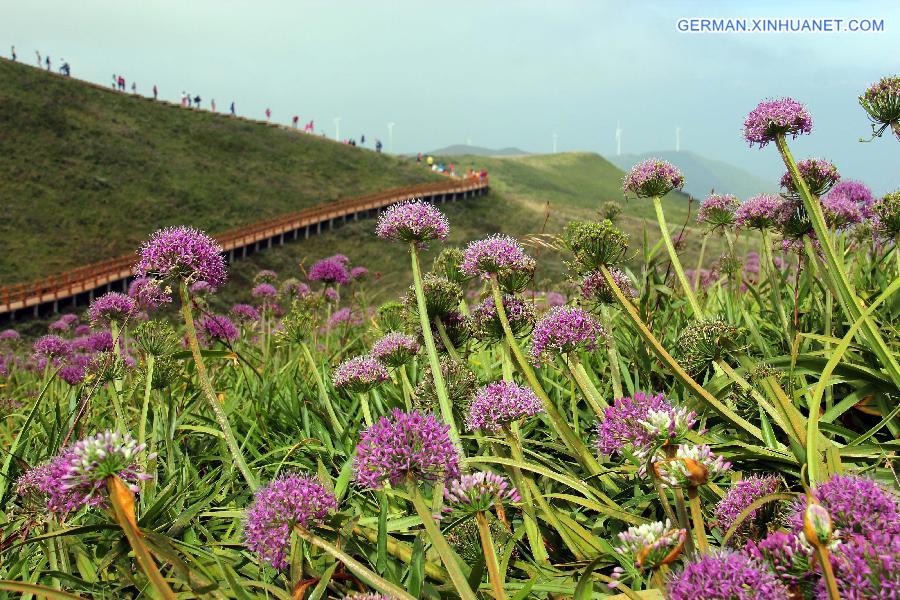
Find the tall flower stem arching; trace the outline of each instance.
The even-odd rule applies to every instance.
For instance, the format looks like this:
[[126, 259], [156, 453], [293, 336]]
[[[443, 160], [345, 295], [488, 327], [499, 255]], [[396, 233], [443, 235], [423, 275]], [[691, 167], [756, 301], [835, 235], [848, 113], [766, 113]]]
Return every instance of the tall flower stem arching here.
[[588, 374], [585, 369], [578, 356], [573, 353], [563, 357], [563, 358], [573, 378], [593, 411], [598, 418], [602, 419], [604, 415], [604, 409], [609, 405], [603, 399], [596, 388], [591, 381]]
[[505, 600], [506, 597], [501, 577], [497, 555], [495, 550], [486, 516], [482, 510], [475, 513], [475, 519], [478, 527], [480, 540], [484, 555], [489, 577], [495, 600]]
[[701, 505], [697, 486], [691, 486], [687, 489], [687, 493], [693, 524], [693, 530], [700, 553], [709, 553], [709, 548]]
[[518, 344], [511, 330], [503, 304], [502, 295], [495, 276], [490, 281], [497, 311], [508, 343], [517, 361], [519, 368], [535, 393], [544, 405], [544, 409], [564, 443], [574, 454], [577, 461], [589, 472], [593, 475], [600, 476], [603, 481], [608, 482], [608, 478], [594, 456], [574, 433], [543, 388], [534, 371]]
[[373, 424], [372, 414], [369, 402], [369, 396], [368, 392], [359, 392], [358, 396], [362, 410], [365, 423], [367, 427]]
[[470, 586], [466, 577], [462, 571], [451, 548], [435, 522], [433, 513], [418, 489], [417, 482], [410, 479], [407, 483], [407, 489], [416, 512], [422, 522], [427, 534], [446, 569], [455, 588], [462, 600], [476, 600], [476, 597]]
[[660, 195], [653, 195], [653, 202], [660, 230], [672, 264], [682, 288], [694, 314], [694, 318], [699, 319], [703, 319], [703, 312], [690, 284], [686, 277], [672, 240], [669, 233], [662, 206]]
[[705, 231], [702, 236], [701, 241], [701, 246], [699, 251], [698, 258], [694, 275], [693, 287], [698, 290], [700, 289], [700, 281], [701, 271], [703, 267], [706, 248], [710, 233], [709, 231]]
[[608, 306], [604, 305], [601, 308], [601, 315], [603, 324], [608, 334], [605, 341], [607, 348], [608, 359], [610, 364], [610, 375], [614, 397], [619, 398], [624, 396], [622, 384], [622, 376], [619, 361], [618, 351], [616, 345], [615, 332], [612, 322], [612, 316]]
[[437, 397], [442, 418], [450, 426], [450, 436], [455, 445], [461, 447], [459, 435], [453, 416], [452, 408], [440, 365], [440, 362], [432, 333], [430, 321], [427, 310], [427, 305], [423, 289], [422, 275], [417, 245], [413, 242], [410, 246], [410, 252], [416, 298], [421, 329], [429, 362], [434, 380]]
[[[523, 520], [525, 524], [526, 533], [533, 558], [539, 563], [547, 563], [549, 560], [538, 525], [538, 521], [534, 506], [530, 481], [518, 466], [509, 466], [509, 472], [514, 484], [522, 497]], [[503, 429], [510, 451], [510, 456], [516, 461], [523, 463], [524, 459], [519, 438], [507, 425]]]
[[450, 357], [457, 362], [461, 362], [461, 359], [453, 343], [447, 333], [446, 328], [440, 318], [435, 320], [435, 325], [443, 345]]
[[332, 426], [339, 437], [343, 435], [344, 429], [338, 418], [317, 365], [306, 343], [301, 341], [301, 349], [304, 355], [306, 361], [314, 377], [318, 392], [320, 402], [325, 408], [331, 422]]
[[[831, 233], [827, 226], [820, 201], [813, 196], [801, 175], [788, 146], [784, 134], [777, 134], [775, 141], [784, 162], [791, 175], [822, 249], [827, 267], [827, 271], [833, 280], [841, 305], [852, 322], [863, 317], [863, 309], [860, 301], [851, 286], [843, 264], [842, 257], [835, 252]], [[900, 386], [900, 367], [881, 336], [878, 329], [872, 320], [866, 316], [862, 323], [863, 334], [894, 384]]]
[[152, 383], [155, 365], [155, 356], [151, 353], [146, 354], [146, 371], [145, 376], [146, 378], [141, 410], [141, 414], [138, 426], [138, 444], [143, 445], [146, 439], [146, 424], [148, 416], [150, 400], [152, 389]]
[[772, 254], [772, 241], [768, 227], [761, 230], [762, 244], [761, 250], [762, 258], [767, 274], [767, 278], [770, 288], [770, 294], [773, 305], [775, 305], [783, 330], [786, 336], [790, 330], [789, 324], [782, 300], [779, 283], [779, 277], [776, 271]]
[[201, 389], [207, 400], [235, 463], [251, 490], [255, 491], [258, 487], [257, 481], [247, 465], [224, 410], [221, 404], [216, 397], [201, 353], [195, 325], [191, 309], [191, 301], [186, 282], [181, 282], [179, 288], [182, 307], [182, 312], [189, 345], [196, 365], [198, 377]]

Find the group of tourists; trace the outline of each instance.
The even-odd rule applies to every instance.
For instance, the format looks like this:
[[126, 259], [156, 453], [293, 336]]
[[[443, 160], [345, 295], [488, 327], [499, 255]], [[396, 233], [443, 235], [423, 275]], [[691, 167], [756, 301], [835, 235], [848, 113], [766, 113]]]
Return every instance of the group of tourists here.
[[[38, 68], [46, 68], [47, 71], [51, 71], [52, 67], [51, 57], [49, 55], [42, 57], [39, 51], [35, 50], [36, 60]], [[65, 76], [71, 76], [71, 68], [69, 64], [65, 59], [61, 59], [59, 69], [59, 73]], [[14, 45], [12, 45], [10, 53], [12, 61], [17, 61], [18, 56]]]

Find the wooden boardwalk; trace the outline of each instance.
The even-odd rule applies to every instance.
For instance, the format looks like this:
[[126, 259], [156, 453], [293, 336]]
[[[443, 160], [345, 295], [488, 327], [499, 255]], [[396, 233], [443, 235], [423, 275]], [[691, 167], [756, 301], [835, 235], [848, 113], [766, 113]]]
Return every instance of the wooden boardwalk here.
[[[488, 180], [448, 178], [444, 181], [410, 186], [362, 196], [343, 199], [252, 224], [214, 236], [222, 247], [229, 261], [239, 259], [259, 250], [310, 236], [351, 220], [373, 216], [389, 205], [409, 199], [418, 198], [437, 204], [488, 194]], [[0, 322], [50, 314], [90, 303], [96, 295], [115, 290], [125, 291], [134, 274], [132, 269], [136, 259], [135, 253], [70, 270], [35, 282], [0, 287]]]

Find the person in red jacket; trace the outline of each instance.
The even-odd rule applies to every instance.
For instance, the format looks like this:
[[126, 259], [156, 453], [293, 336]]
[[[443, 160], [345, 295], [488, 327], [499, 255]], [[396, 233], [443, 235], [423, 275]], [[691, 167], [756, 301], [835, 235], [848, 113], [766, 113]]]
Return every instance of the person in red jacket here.
[[271, 121], [270, 120], [271, 114], [271, 110], [268, 108], [266, 108], [265, 113], [267, 122]]

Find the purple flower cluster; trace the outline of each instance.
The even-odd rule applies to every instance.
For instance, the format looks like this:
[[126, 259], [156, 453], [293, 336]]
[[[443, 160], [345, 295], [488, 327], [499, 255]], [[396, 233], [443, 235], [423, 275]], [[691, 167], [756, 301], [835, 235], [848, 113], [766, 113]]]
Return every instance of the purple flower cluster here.
[[665, 564], [669, 564], [675, 560], [680, 553], [686, 540], [686, 530], [673, 528], [669, 520], [665, 522], [654, 522], [630, 527], [624, 532], [617, 534], [621, 545], [616, 547], [615, 551], [627, 557], [640, 569], [655, 569]]
[[860, 182], [848, 180], [838, 183], [822, 200], [822, 206], [829, 225], [836, 228], [841, 228], [858, 224], [874, 216], [873, 208], [875, 200], [869, 188]]
[[[715, 512], [716, 523], [723, 532], [727, 531], [736, 521], [739, 515], [755, 501], [767, 495], [775, 493], [781, 485], [780, 479], [773, 475], [768, 476], [753, 476], [738, 482], [732, 486], [716, 507]], [[757, 508], [751, 511], [746, 517], [744, 524], [751, 524], [761, 509]]]
[[92, 302], [88, 311], [90, 321], [94, 326], [98, 325], [107, 324], [113, 321], [121, 323], [135, 317], [139, 311], [136, 302], [129, 296], [121, 293], [111, 292], [99, 297]]
[[[580, 284], [581, 294], [584, 299], [602, 304], [611, 304], [616, 302], [616, 297], [603, 275], [600, 271], [591, 271], [585, 275]], [[635, 298], [638, 294], [630, 277], [623, 271], [615, 267], [609, 268], [610, 274], [617, 288], [628, 298]]]
[[249, 304], [237, 303], [232, 306], [230, 313], [234, 319], [242, 323], [251, 323], [260, 320], [261, 316], [258, 310]]
[[21, 337], [17, 331], [13, 329], [7, 329], [0, 332], [0, 342], [17, 342]]
[[900, 76], [886, 76], [870, 86], [859, 99], [860, 104], [874, 123], [882, 126], [875, 131], [875, 135], [881, 135], [884, 129], [891, 126], [896, 136], [900, 138], [900, 95]]
[[128, 296], [133, 299], [140, 310], [147, 311], [154, 310], [165, 304], [172, 302], [172, 296], [164, 290], [159, 281], [146, 277], [140, 277], [132, 281], [128, 289]]
[[272, 284], [264, 282], [253, 287], [251, 291], [251, 295], [253, 298], [260, 299], [266, 302], [273, 300], [278, 296], [278, 291]]
[[371, 356], [363, 355], [346, 360], [337, 367], [333, 374], [333, 384], [335, 388], [344, 389], [357, 393], [367, 391], [390, 378], [387, 369], [377, 360]]
[[283, 282], [281, 288], [283, 294], [290, 298], [299, 298], [304, 297], [310, 294], [310, 289], [307, 284], [296, 279], [288, 279]]
[[350, 270], [350, 275], [353, 280], [356, 281], [364, 279], [368, 276], [370, 270], [362, 266], [358, 266], [354, 267]]
[[741, 205], [740, 201], [734, 195], [726, 194], [722, 195], [718, 194], [710, 194], [702, 203], [698, 211], [697, 218], [698, 223], [704, 223], [716, 227], [728, 227], [734, 224], [736, 216], [735, 212]]
[[444, 240], [449, 236], [449, 223], [446, 217], [441, 211], [431, 204], [420, 200], [413, 200], [392, 205], [380, 215], [376, 228], [376, 233], [380, 238], [409, 243], [415, 243], [421, 247], [428, 241], [437, 239]]
[[623, 188], [626, 193], [631, 193], [639, 198], [646, 197], [663, 196], [672, 191], [684, 187], [684, 177], [680, 170], [669, 162], [655, 158], [642, 161], [633, 167], [623, 180]]
[[672, 576], [667, 586], [669, 600], [725, 599], [730, 600], [783, 600], [790, 597], [788, 590], [771, 571], [755, 560], [744, 554], [730, 551], [720, 551], [700, 556], [685, 565], [683, 569]]
[[[828, 481], [818, 486], [814, 492], [815, 499], [827, 510], [836, 528], [843, 532], [859, 534], [867, 536], [880, 532], [900, 537], [900, 497], [873, 480], [855, 475], [835, 475]], [[807, 502], [804, 497], [795, 504], [791, 522], [796, 532], [801, 529]]]
[[745, 547], [745, 551], [753, 560], [765, 565], [788, 587], [796, 587], [810, 578], [810, 561], [814, 550], [797, 535], [784, 532], [777, 531], [770, 534], [760, 542], [750, 540]]
[[772, 227], [777, 224], [779, 213], [783, 200], [779, 195], [771, 194], [761, 194], [749, 198], [736, 209], [735, 216], [735, 221], [738, 226], [743, 228], [766, 229]]
[[55, 321], [48, 326], [49, 331], [67, 332], [72, 326], [78, 322], [78, 317], [75, 315], [70, 313], [62, 315]]
[[208, 283], [214, 290], [221, 287], [226, 281], [226, 270], [221, 248], [217, 242], [199, 230], [184, 226], [161, 229], [154, 233], [148, 241], [144, 243], [139, 253], [140, 258], [134, 269], [138, 276], [153, 276], [160, 279], [178, 279], [189, 284], [201, 281]]
[[455, 479], [459, 477], [459, 453], [449, 437], [449, 426], [433, 415], [414, 410], [406, 412], [394, 408], [390, 417], [383, 417], [362, 432], [356, 449], [355, 468], [355, 479], [361, 486], [372, 489], [380, 489], [386, 481], [395, 486], [411, 481], [435, 481], [441, 479]]
[[463, 475], [458, 479], [448, 483], [444, 490], [444, 497], [447, 503], [459, 509], [475, 512], [483, 512], [495, 505], [510, 502], [519, 502], [521, 499], [516, 489], [504, 478], [492, 472], [481, 471], [473, 474]]
[[507, 235], [496, 234], [489, 237], [469, 243], [464, 253], [464, 257], [460, 267], [461, 272], [468, 277], [480, 276], [485, 279], [502, 272], [532, 272], [535, 266], [535, 260], [527, 255], [520, 243], [512, 237]]
[[774, 141], [778, 135], [791, 135], [795, 137], [801, 134], [809, 134], [812, 130], [812, 120], [805, 106], [799, 102], [790, 98], [762, 101], [747, 117], [744, 124], [744, 138], [752, 146], [757, 145], [761, 148]]
[[594, 349], [600, 340], [607, 335], [599, 320], [589, 313], [577, 307], [562, 306], [551, 309], [535, 324], [532, 340], [531, 355], [534, 362], [538, 362], [552, 360], [553, 355], [560, 354], [564, 355], [569, 353]]
[[623, 449], [633, 449], [641, 451], [651, 451], [655, 438], [642, 423], [656, 412], [674, 413], [675, 409], [665, 398], [663, 394], [651, 395], [641, 392], [636, 392], [633, 396], [616, 399], [613, 404], [605, 409], [603, 420], [598, 424], [596, 446], [599, 452], [604, 455], [620, 454]]
[[[820, 196], [829, 190], [836, 183], [840, 180], [840, 175], [834, 164], [824, 159], [813, 158], [800, 161], [796, 165], [801, 177], [812, 194]], [[786, 171], [780, 181], [781, 187], [785, 189], [788, 196], [795, 196], [799, 194], [790, 171]]]
[[[895, 600], [900, 597], [900, 536], [886, 532], [874, 532], [867, 536], [853, 535], [842, 541], [831, 551], [831, 560], [840, 598], [847, 600]], [[818, 600], [827, 600], [829, 597], [824, 581], [820, 578], [816, 591]]]
[[128, 435], [108, 431], [77, 442], [43, 465], [30, 469], [17, 481], [16, 491], [19, 496], [46, 501], [48, 510], [56, 515], [65, 515], [87, 506], [105, 506], [107, 498], [103, 492], [108, 477], [119, 476], [135, 493], [139, 490], [137, 482], [151, 478], [139, 470], [135, 459], [145, 448]]
[[273, 284], [278, 281], [278, 275], [275, 271], [268, 269], [264, 269], [259, 271], [254, 275], [253, 282], [257, 284], [262, 283], [268, 283]]
[[228, 344], [235, 342], [240, 336], [240, 331], [230, 318], [224, 315], [209, 314], [200, 319], [198, 324], [200, 336], [208, 343], [219, 341]]
[[67, 356], [71, 351], [71, 347], [70, 342], [56, 335], [51, 334], [43, 336], [34, 342], [32, 349], [36, 356], [50, 359]]
[[341, 255], [338, 255], [323, 259], [313, 264], [308, 273], [308, 277], [310, 281], [319, 281], [330, 284], [344, 285], [352, 281], [347, 266], [346, 258]]
[[518, 385], [509, 381], [497, 381], [482, 387], [477, 391], [470, 405], [466, 421], [466, 426], [470, 431], [481, 430], [497, 432], [507, 425], [522, 418], [533, 416], [544, 412], [544, 407], [536, 395], [530, 388]]
[[279, 570], [287, 567], [291, 544], [291, 533], [294, 526], [306, 528], [322, 523], [329, 513], [337, 509], [337, 500], [334, 494], [323, 486], [315, 477], [295, 473], [285, 475], [273, 480], [255, 492], [253, 502], [246, 512], [244, 524], [245, 545], [262, 560]]
[[404, 365], [414, 356], [419, 352], [420, 346], [415, 337], [398, 331], [392, 331], [387, 334], [374, 343], [371, 352], [372, 357], [384, 364], [390, 367], [398, 367]]

